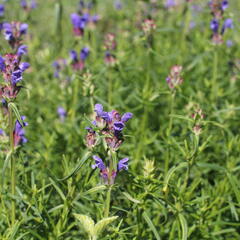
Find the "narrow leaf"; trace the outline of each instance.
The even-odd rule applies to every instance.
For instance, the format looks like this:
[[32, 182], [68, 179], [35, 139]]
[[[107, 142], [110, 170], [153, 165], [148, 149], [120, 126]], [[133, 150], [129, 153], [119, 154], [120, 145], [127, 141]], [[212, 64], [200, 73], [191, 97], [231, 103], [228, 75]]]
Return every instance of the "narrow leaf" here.
[[138, 204], [141, 203], [139, 200], [133, 198], [130, 194], [126, 192], [122, 192], [125, 197], [129, 200], [133, 202]]
[[155, 227], [152, 221], [149, 217], [147, 213], [144, 211], [143, 214], [143, 216], [145, 220], [148, 224], [150, 228], [154, 234], [157, 240], [161, 240], [160, 236]]
[[184, 216], [180, 213], [178, 214], [180, 215], [178, 215], [182, 230], [182, 240], [187, 240], [188, 236], [188, 227], [187, 222]]
[[57, 181], [64, 181], [72, 177], [80, 170], [83, 165], [88, 159], [91, 155], [91, 152], [87, 152], [83, 157], [81, 160], [79, 160], [76, 166], [69, 175], [61, 179], [57, 179]]

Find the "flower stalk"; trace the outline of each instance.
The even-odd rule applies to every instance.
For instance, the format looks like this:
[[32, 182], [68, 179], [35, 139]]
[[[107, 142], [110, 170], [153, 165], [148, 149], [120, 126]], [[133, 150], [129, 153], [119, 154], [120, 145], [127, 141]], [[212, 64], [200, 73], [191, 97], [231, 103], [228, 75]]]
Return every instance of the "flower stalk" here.
[[[11, 176], [11, 191], [12, 197], [15, 195], [16, 183], [16, 164], [14, 156], [14, 135], [13, 112], [10, 106], [9, 109], [9, 134], [10, 144], [11, 162], [11, 170], [10, 168]], [[14, 199], [12, 198], [11, 207], [11, 220], [12, 226], [14, 225], [15, 221], [15, 214], [16, 204]]]

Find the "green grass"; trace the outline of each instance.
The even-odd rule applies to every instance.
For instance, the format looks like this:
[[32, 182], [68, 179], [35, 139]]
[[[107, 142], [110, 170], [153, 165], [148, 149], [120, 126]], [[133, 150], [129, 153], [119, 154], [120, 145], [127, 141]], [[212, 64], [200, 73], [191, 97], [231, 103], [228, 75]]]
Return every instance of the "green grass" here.
[[[23, 87], [15, 102], [21, 115], [25, 115], [29, 124], [25, 129], [28, 142], [19, 148], [14, 155], [16, 162], [16, 193], [12, 196], [8, 137], [0, 137], [0, 158], [2, 173], [0, 219], [0, 239], [27, 240], [66, 240], [91, 239], [83, 228], [85, 220], [95, 224], [102, 220], [106, 212], [107, 193], [109, 188], [101, 183], [98, 170], [94, 171], [91, 166], [94, 162], [85, 145], [86, 127], [93, 118], [93, 104], [101, 103], [108, 112], [116, 108], [120, 113], [131, 112], [135, 115], [128, 123], [124, 132], [125, 140], [118, 153], [119, 159], [129, 156], [129, 170], [120, 172], [111, 190], [109, 217], [118, 216], [99, 223], [99, 239], [170, 240], [202, 239], [213, 240], [240, 240], [240, 193], [239, 120], [240, 116], [239, 83], [239, 43], [240, 39], [238, 22], [239, 4], [237, 0], [231, 2], [224, 16], [233, 18], [235, 29], [227, 29], [224, 40], [232, 39], [235, 45], [226, 48], [226, 43], [215, 47], [211, 42], [211, 31], [208, 26], [212, 18], [207, 1], [195, 1], [167, 11], [160, 0], [156, 11], [152, 11], [148, 1], [126, 1], [122, 10], [115, 10], [111, 0], [98, 0], [91, 12], [102, 16], [99, 22], [93, 30], [88, 26], [83, 38], [73, 37], [70, 14], [77, 11], [77, 1], [58, 0], [38, 1], [38, 8], [28, 14], [21, 10], [17, 1], [10, 0], [5, 3], [5, 21], [15, 20], [29, 23], [29, 32], [24, 42], [29, 48], [29, 55], [24, 57], [24, 61], [30, 62], [31, 68], [24, 74]], [[69, 65], [62, 71], [59, 79], [54, 78], [52, 64], [56, 59], [63, 58], [69, 59], [69, 52], [72, 48], [78, 51], [85, 46], [90, 47], [90, 55], [86, 62], [86, 68], [81, 72], [73, 71]], [[104, 62], [104, 36], [110, 32], [116, 34], [117, 48], [114, 52], [118, 61], [117, 66], [107, 67]], [[183, 82], [174, 93], [169, 89], [166, 80], [172, 66], [177, 64], [183, 66]], [[157, 27], [149, 40], [144, 36], [141, 25], [151, 11]], [[202, 131], [199, 136], [194, 135], [193, 128], [196, 123], [190, 116], [201, 107], [205, 116], [201, 121]], [[0, 55], [12, 51], [1, 33], [0, 44]], [[66, 122], [61, 122], [57, 114], [57, 106], [63, 106], [67, 111]], [[0, 127], [8, 133], [8, 117], [1, 112], [0, 117]], [[11, 224], [11, 202], [16, 204], [16, 219]], [[192, 5], [199, 4], [203, 7], [201, 12], [193, 13]], [[197, 24], [192, 30], [187, 27], [192, 20]], [[84, 78], [84, 73], [91, 73], [91, 80]], [[106, 153], [99, 147], [100, 155]], [[65, 81], [68, 76], [71, 80]]]

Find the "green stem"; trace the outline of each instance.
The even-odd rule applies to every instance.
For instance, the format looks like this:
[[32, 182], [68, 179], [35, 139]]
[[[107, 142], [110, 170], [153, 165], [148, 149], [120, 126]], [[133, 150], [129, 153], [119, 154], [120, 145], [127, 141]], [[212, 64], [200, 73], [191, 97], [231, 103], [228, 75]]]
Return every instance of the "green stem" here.
[[[112, 78], [110, 74], [108, 76], [108, 103], [110, 107], [112, 104], [112, 95], [113, 87]], [[108, 70], [111, 71], [111, 69]]]
[[189, 10], [189, 4], [188, 2], [184, 3], [186, 4], [183, 9], [183, 17], [185, 18], [184, 21], [184, 26], [181, 37], [180, 50], [181, 48], [181, 54], [179, 54], [179, 58], [182, 59], [178, 62], [182, 62], [183, 56], [183, 55], [186, 51], [186, 37], [189, 30], [189, 27], [191, 18], [191, 14]]
[[72, 113], [71, 118], [72, 116], [72, 122], [76, 121], [75, 120], [76, 113], [77, 109], [78, 96], [79, 88], [80, 87], [79, 84], [79, 78], [76, 76], [74, 80], [74, 82], [72, 88], [73, 100], [71, 101], [73, 101], [72, 105], [73, 103], [72, 107], [73, 105]]
[[[13, 155], [14, 151], [14, 137], [13, 133], [14, 129], [13, 122], [13, 113], [11, 108], [9, 108], [9, 135], [10, 143], [11, 161], [11, 193], [13, 197], [15, 195], [16, 183], [16, 164], [15, 159]], [[15, 214], [16, 204], [14, 199], [12, 199], [11, 206], [11, 220], [13, 226], [15, 222]]]
[[218, 54], [217, 49], [215, 49], [213, 59], [213, 69], [212, 84], [212, 100], [216, 99], [218, 95], [218, 84], [217, 80], [218, 76]]
[[170, 100], [170, 104], [169, 113], [170, 115], [168, 128], [166, 133], [167, 137], [168, 144], [167, 149], [168, 149], [167, 154], [167, 156], [165, 162], [165, 174], [167, 174], [169, 168], [170, 154], [170, 146], [169, 148], [170, 142], [170, 136], [172, 131], [173, 119], [172, 115], [173, 113], [174, 107], [175, 93], [175, 89], [174, 92], [171, 93]]
[[104, 216], [106, 219], [109, 215], [110, 206], [111, 196], [112, 185], [109, 185], [109, 186], [106, 196], [105, 207], [104, 212]]

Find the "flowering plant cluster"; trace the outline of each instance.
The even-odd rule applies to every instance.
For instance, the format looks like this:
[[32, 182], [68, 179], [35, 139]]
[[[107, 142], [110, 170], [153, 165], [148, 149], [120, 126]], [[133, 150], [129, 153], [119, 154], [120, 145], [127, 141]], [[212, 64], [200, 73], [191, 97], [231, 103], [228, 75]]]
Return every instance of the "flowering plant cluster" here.
[[[8, 105], [14, 101], [17, 97], [23, 85], [19, 85], [23, 78], [23, 74], [31, 65], [27, 62], [22, 62], [22, 56], [27, 54], [27, 46], [22, 43], [22, 38], [27, 32], [28, 26], [26, 23], [16, 22], [11, 23], [4, 23], [3, 26], [5, 39], [7, 40], [12, 49], [13, 49], [14, 53], [8, 53], [3, 56], [0, 56], [0, 71], [2, 75], [4, 81], [0, 85], [0, 97], [2, 101], [6, 114], [9, 115], [9, 122], [12, 121], [12, 117], [10, 117], [12, 110], [8, 109]], [[25, 116], [21, 116], [21, 124], [18, 119], [15, 124], [15, 129], [11, 128], [11, 123], [10, 126], [10, 141], [13, 141], [13, 144], [15, 147], [27, 141], [23, 127], [27, 126], [27, 123], [23, 121], [25, 118]], [[13, 137], [11, 138], [12, 133]]]
[[182, 70], [182, 66], [176, 65], [175, 65], [171, 68], [170, 73], [166, 79], [167, 83], [169, 87], [169, 88], [173, 89], [177, 87], [179, 85], [183, 83], [183, 78], [181, 76]]
[[193, 113], [191, 117], [193, 118], [194, 122], [193, 131], [196, 136], [200, 135], [202, 131], [203, 119], [205, 118], [205, 114], [203, 113], [202, 109], [198, 108], [199, 109], [196, 109], [194, 113]]
[[100, 141], [102, 139], [104, 145], [107, 149], [110, 156], [109, 161], [109, 167], [106, 166], [101, 158], [95, 155], [94, 156], [95, 164], [91, 167], [95, 168], [99, 168], [101, 176], [105, 183], [109, 184], [113, 184], [116, 176], [118, 172], [124, 169], [127, 170], [128, 162], [128, 158], [124, 158], [117, 163], [116, 156], [116, 152], [124, 141], [124, 137], [122, 132], [125, 126], [127, 121], [133, 117], [133, 114], [129, 112], [122, 115], [122, 116], [115, 110], [108, 112], [104, 112], [102, 104], [95, 104], [95, 110], [96, 116], [94, 121], [92, 121], [92, 127], [88, 127], [86, 128], [88, 132], [86, 138], [86, 143], [89, 148], [93, 150], [93, 149]]
[[156, 29], [156, 25], [154, 20], [152, 19], [145, 19], [142, 24], [142, 29], [145, 35], [149, 35]]
[[70, 52], [71, 64], [73, 69], [76, 70], [83, 70], [85, 65], [85, 61], [89, 55], [90, 51], [88, 47], [84, 47], [80, 52], [79, 58], [77, 52], [75, 50], [71, 50]]
[[211, 20], [210, 27], [213, 33], [212, 36], [212, 42], [217, 45], [222, 44], [223, 42], [223, 35], [225, 32], [227, 28], [233, 28], [233, 22], [231, 18], [226, 18], [224, 21], [224, 12], [228, 7], [228, 1], [226, 0], [211, 0], [210, 2], [210, 6], [211, 12], [213, 16], [213, 19]]
[[92, 7], [92, 2], [88, 3], [83, 2], [85, 1], [80, 1], [79, 5], [79, 9], [78, 13], [72, 13], [71, 16], [71, 20], [73, 27], [73, 32], [75, 36], [83, 36], [84, 34], [85, 29], [88, 24], [90, 24], [94, 25], [99, 21], [100, 17], [97, 15], [92, 15], [89, 13]]
[[10, 46], [14, 49], [18, 49], [20, 47], [22, 39], [23, 36], [27, 34], [28, 26], [28, 24], [19, 22], [13, 22], [9, 23], [4, 23], [3, 26], [4, 33], [5, 39], [9, 42]]

